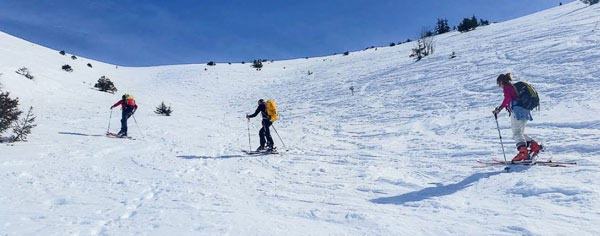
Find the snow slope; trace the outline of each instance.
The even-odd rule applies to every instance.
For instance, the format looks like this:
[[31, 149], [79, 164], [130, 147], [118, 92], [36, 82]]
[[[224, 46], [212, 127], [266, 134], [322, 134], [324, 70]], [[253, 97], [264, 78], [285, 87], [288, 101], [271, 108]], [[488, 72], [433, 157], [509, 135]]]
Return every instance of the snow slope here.
[[[578, 1], [524, 17], [483, 27], [467, 33], [452, 32], [435, 37], [436, 53], [416, 63], [409, 56], [413, 43], [326, 57], [269, 62], [258, 72], [247, 64], [187, 65], [135, 68], [119, 67], [83, 58], [71, 59], [52, 50], [0, 33], [0, 82], [4, 90], [19, 98], [22, 109], [33, 105], [38, 124], [27, 142], [0, 145], [0, 235], [600, 235], [600, 159], [600, 66], [600, 29], [594, 29], [600, 20], [600, 5], [586, 6]], [[529, 124], [526, 132], [549, 147], [541, 158], [579, 163], [571, 168], [516, 167], [507, 173], [499, 167], [478, 167], [476, 159], [503, 158], [491, 110], [501, 102], [502, 92], [495, 84], [496, 75], [512, 71], [516, 79], [531, 82], [541, 95], [541, 109]], [[290, 151], [270, 156], [245, 156], [240, 149], [248, 149], [248, 124], [253, 148], [258, 146], [259, 119], [247, 123], [244, 114], [254, 112], [258, 98], [275, 98], [281, 118], [274, 124]], [[111, 107], [123, 93], [132, 93], [141, 107], [135, 117], [140, 127], [130, 118], [130, 133], [136, 140], [105, 138]], [[498, 116], [509, 159], [515, 154], [507, 112]], [[102, 74], [110, 78], [119, 90], [115, 95], [95, 91], [92, 86]], [[158, 116], [152, 112], [162, 101], [173, 106], [173, 117]], [[36, 78], [30, 81], [13, 72], [24, 65]], [[111, 131], [118, 131], [120, 112], [116, 109], [111, 118]], [[59, 69], [65, 63], [75, 68], [71, 74]], [[286, 149], [272, 129], [279, 150]], [[458, 58], [448, 58], [453, 51]], [[350, 85], [356, 89], [352, 97]]]

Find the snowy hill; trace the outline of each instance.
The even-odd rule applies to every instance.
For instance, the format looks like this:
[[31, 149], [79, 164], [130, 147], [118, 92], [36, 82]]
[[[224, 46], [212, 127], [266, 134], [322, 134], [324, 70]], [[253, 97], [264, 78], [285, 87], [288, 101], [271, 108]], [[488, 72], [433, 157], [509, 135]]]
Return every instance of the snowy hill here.
[[[258, 72], [248, 64], [186, 65], [139, 68], [119, 67], [79, 57], [75, 61], [52, 50], [0, 33], [0, 84], [15, 97], [19, 97], [22, 110], [33, 105], [38, 124], [27, 142], [0, 145], [0, 235], [600, 235], [600, 208], [600, 117], [600, 28], [594, 29], [600, 20], [600, 5], [586, 6], [578, 1], [524, 17], [483, 27], [468, 33], [451, 32], [435, 37], [436, 53], [416, 63], [409, 56], [413, 43], [325, 57], [269, 62]], [[549, 147], [539, 158], [577, 162], [577, 166], [565, 168], [542, 167], [516, 167], [507, 173], [500, 167], [480, 167], [476, 159], [503, 158], [492, 110], [502, 101], [502, 91], [494, 84], [498, 74], [512, 72], [516, 80], [529, 81], [541, 95], [541, 111], [535, 112], [526, 132]], [[245, 115], [254, 111], [258, 98], [277, 100], [281, 119], [274, 124], [289, 150], [278, 155], [246, 156], [240, 151], [248, 148], [248, 124], [253, 148], [258, 146], [259, 119], [246, 122]], [[132, 93], [141, 109], [129, 120], [131, 140], [104, 137], [111, 115], [109, 108], [124, 93]], [[509, 159], [515, 154], [507, 112], [498, 116]], [[93, 90], [93, 85], [102, 75], [109, 77], [119, 90], [115, 95]], [[171, 117], [157, 116], [153, 110], [163, 101], [174, 109]], [[13, 72], [27, 66], [36, 79], [29, 80]], [[112, 112], [111, 131], [119, 130], [120, 111]], [[276, 145], [283, 151], [283, 144], [272, 129]], [[59, 68], [68, 63], [75, 71], [68, 73]], [[452, 51], [458, 56], [450, 60]]]

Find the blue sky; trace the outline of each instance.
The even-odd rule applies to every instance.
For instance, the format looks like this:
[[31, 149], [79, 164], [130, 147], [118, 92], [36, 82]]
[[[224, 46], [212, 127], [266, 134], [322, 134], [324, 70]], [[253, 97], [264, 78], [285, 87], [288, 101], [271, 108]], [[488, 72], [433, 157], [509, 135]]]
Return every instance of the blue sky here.
[[0, 31], [58, 50], [114, 64], [128, 66], [142, 66], [215, 62], [238, 62], [256, 59], [272, 59], [276, 60], [327, 55], [348, 51], [359, 50], [369, 46], [380, 46], [415, 38], [424, 27], [433, 29], [437, 18], [446, 18], [451, 26], [457, 25], [463, 18], [474, 15], [492, 22], [512, 19], [572, 1], [548, 0], [392, 0], [311, 0], [293, 1], [261, 0], [257, 1], [217, 0], [206, 1], [178, 0], [151, 1], [143, 0], [45, 0], [0, 0]]

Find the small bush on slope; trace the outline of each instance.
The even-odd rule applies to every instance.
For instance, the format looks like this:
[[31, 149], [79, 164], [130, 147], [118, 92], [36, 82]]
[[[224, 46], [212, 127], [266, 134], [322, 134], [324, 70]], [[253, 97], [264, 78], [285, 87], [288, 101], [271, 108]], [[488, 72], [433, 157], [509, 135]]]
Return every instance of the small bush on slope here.
[[418, 61], [427, 56], [433, 54], [434, 50], [434, 42], [433, 38], [430, 34], [431, 31], [425, 30], [423, 30], [420, 35], [420, 37], [417, 41], [417, 43], [416, 47], [412, 49], [413, 53], [408, 57], [414, 57], [416, 61]]
[[68, 65], [63, 65], [61, 68], [66, 71], [68, 72], [72, 72], [73, 70], [70, 65], [66, 64]]
[[95, 87], [99, 89], [101, 91], [106, 92], [113, 93], [117, 91], [117, 89], [114, 85], [112, 81], [110, 81], [110, 79], [104, 76], [101, 76], [98, 81], [94, 86]]
[[262, 70], [260, 69], [264, 66], [263, 65], [261, 60], [254, 60], [252, 66], [252, 67], [257, 69], [258, 70]]
[[23, 119], [15, 121], [13, 124], [13, 132], [14, 134], [10, 139], [11, 142], [24, 141], [26, 141], [27, 135], [31, 133], [31, 129], [36, 126], [35, 121], [35, 117], [32, 111], [34, 107], [30, 107], [28, 112], [27, 114]]
[[34, 76], [30, 74], [29, 70], [27, 69], [29, 68], [23, 67], [21, 68], [20, 69], [16, 71], [16, 73], [22, 75], [27, 78], [31, 80], [34, 79]]
[[156, 108], [155, 113], [161, 115], [170, 116], [170, 115], [172, 112], [171, 106], [168, 106], [168, 107], [163, 103], [165, 102], [161, 102], [161, 104]]
[[600, 2], [600, 0], [581, 0], [582, 2], [587, 4], [591, 5], [598, 4], [596, 3]]

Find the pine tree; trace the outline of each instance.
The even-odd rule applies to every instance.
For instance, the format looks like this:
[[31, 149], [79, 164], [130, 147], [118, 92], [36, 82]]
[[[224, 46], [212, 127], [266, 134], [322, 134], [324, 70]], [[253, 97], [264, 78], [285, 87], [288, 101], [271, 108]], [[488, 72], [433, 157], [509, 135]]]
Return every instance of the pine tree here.
[[33, 107], [30, 107], [30, 108], [25, 118], [22, 119], [17, 121], [13, 126], [13, 131], [14, 135], [10, 138], [12, 142], [21, 141], [26, 141], [27, 135], [31, 133], [31, 129], [36, 126], [35, 121], [35, 117], [32, 111]]
[[163, 103], [165, 102], [161, 102], [161, 104], [156, 108], [155, 112], [156, 114], [170, 116], [170, 115], [172, 112], [171, 106], [168, 106], [168, 107]]
[[475, 29], [479, 24], [477, 18], [474, 16], [471, 17], [473, 18], [464, 18], [462, 22], [458, 25], [458, 31], [462, 32], [466, 32]]
[[16, 121], [22, 112], [18, 108], [18, 102], [19, 104], [18, 98], [12, 99], [9, 96], [9, 92], [2, 92], [0, 95], [0, 134], [1, 134], [10, 127], [12, 123]]
[[437, 19], [437, 23], [435, 29], [435, 33], [439, 35], [450, 31], [450, 28], [448, 24], [448, 20], [446, 19]]

